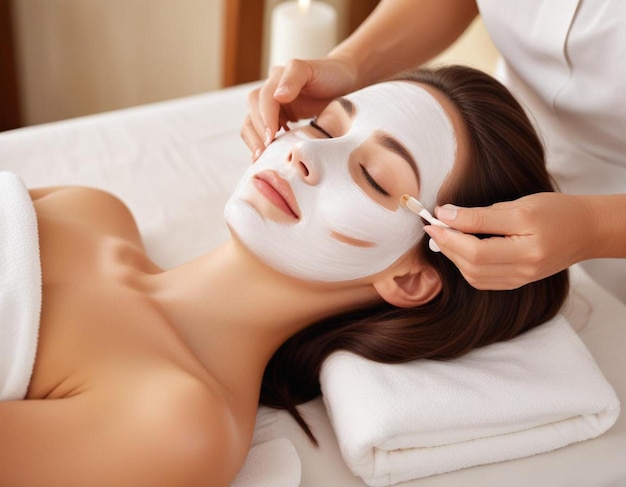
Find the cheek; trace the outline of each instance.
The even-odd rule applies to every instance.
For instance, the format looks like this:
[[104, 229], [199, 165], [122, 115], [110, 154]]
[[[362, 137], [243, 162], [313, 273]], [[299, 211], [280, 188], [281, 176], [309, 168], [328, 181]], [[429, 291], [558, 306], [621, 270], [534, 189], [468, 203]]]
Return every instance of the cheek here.
[[382, 242], [384, 237], [393, 227], [394, 213], [380, 206], [370, 199], [353, 181], [352, 182], [341, 187], [335, 187], [327, 192], [320, 202], [318, 215], [321, 224], [327, 226], [329, 232], [337, 232], [353, 238], [370, 242], [378, 245]]
[[273, 169], [279, 166], [284, 165], [288, 157], [290, 144], [286, 143], [286, 141], [278, 140], [268, 146], [257, 161], [253, 164], [251, 168], [254, 173], [257, 173], [265, 169]]

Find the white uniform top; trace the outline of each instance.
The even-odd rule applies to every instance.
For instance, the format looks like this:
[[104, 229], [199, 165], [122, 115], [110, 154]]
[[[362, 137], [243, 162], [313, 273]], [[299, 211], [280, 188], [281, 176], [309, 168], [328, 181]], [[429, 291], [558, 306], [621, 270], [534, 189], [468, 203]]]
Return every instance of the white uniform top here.
[[[626, 0], [477, 0], [481, 15], [492, 40], [503, 56], [501, 79], [525, 106], [536, 123], [546, 147], [548, 167], [562, 192], [584, 194], [607, 194], [626, 193]], [[596, 259], [583, 264], [590, 274], [606, 288], [626, 302], [626, 259]]]

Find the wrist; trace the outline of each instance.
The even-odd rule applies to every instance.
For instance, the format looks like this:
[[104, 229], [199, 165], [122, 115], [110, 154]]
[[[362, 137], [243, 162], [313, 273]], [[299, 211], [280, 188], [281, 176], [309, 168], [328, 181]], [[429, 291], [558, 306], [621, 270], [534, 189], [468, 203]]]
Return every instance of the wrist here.
[[367, 67], [363, 67], [364, 61], [358, 53], [358, 50], [353, 50], [340, 44], [329, 53], [327, 57], [342, 64], [353, 80], [353, 86], [351, 92], [362, 88], [370, 84], [364, 74], [368, 72]]
[[581, 241], [581, 245], [580, 249], [581, 253], [578, 257], [578, 261], [588, 260], [597, 257], [602, 251], [601, 249], [603, 225], [598, 221], [597, 213], [598, 209], [596, 203], [591, 195], [574, 195], [573, 197], [578, 203], [579, 209], [577, 221], [573, 224], [580, 226], [579, 231], [577, 234]]
[[587, 241], [585, 259], [597, 258], [626, 257], [626, 211], [626, 194], [620, 195], [583, 195], [577, 196], [584, 208], [585, 216]]

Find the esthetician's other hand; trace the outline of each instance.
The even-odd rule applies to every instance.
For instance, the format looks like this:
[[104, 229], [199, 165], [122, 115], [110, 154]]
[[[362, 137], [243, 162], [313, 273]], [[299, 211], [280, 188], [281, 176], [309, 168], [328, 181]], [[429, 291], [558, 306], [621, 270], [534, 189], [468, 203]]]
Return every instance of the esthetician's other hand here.
[[328, 57], [315, 60], [291, 60], [284, 66], [273, 67], [268, 78], [261, 87], [254, 90], [248, 96], [249, 113], [241, 129], [241, 136], [253, 154], [253, 160], [257, 159], [272, 140], [280, 127], [287, 129], [286, 122], [312, 117], [320, 112], [333, 99], [356, 89], [356, 69], [349, 61], [338, 58]]
[[[601, 250], [597, 248], [601, 240], [598, 225], [600, 218], [593, 206], [593, 197], [579, 196], [556, 193], [538, 193], [509, 202], [498, 203], [485, 208], [461, 208], [445, 205], [436, 209], [436, 216], [452, 227], [465, 233], [455, 232], [433, 226], [426, 226], [425, 230], [435, 241], [445, 255], [453, 261], [468, 282], [477, 289], [503, 290], [516, 288], [551, 275], [579, 261], [598, 256]], [[490, 234], [503, 236], [480, 239], [470, 234]]]

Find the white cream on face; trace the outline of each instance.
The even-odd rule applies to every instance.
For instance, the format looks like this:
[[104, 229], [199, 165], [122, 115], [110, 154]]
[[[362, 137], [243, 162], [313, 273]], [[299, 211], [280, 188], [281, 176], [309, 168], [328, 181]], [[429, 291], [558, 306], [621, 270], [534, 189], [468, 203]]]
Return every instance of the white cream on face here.
[[[357, 109], [348, 131], [333, 139], [313, 138], [301, 129], [286, 133], [273, 142], [243, 176], [225, 208], [225, 219], [230, 228], [249, 250], [270, 266], [283, 273], [306, 280], [328, 282], [345, 281], [369, 276], [384, 270], [416, 244], [423, 235], [423, 228], [412, 213], [401, 207], [392, 211], [373, 200], [355, 181], [349, 169], [349, 161], [355, 150], [382, 130], [402, 144], [417, 163], [420, 174], [419, 200], [431, 209], [436, 204], [436, 195], [443, 181], [453, 166], [456, 153], [456, 138], [451, 124], [444, 110], [430, 93], [415, 83], [395, 81], [371, 86], [347, 96]], [[252, 202], [261, 198], [253, 182], [254, 177], [270, 170], [291, 187], [300, 211], [300, 218], [285, 222], [268, 218]], [[309, 173], [305, 178], [298, 161], [288, 159], [294, 148]], [[337, 233], [348, 238], [338, 240]]]

